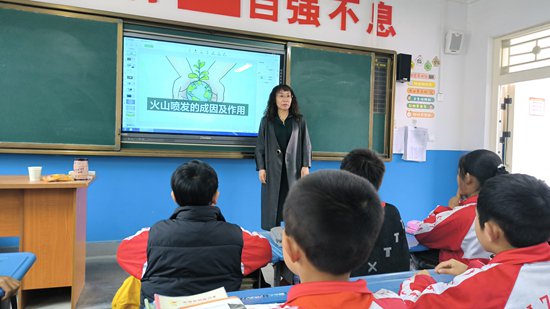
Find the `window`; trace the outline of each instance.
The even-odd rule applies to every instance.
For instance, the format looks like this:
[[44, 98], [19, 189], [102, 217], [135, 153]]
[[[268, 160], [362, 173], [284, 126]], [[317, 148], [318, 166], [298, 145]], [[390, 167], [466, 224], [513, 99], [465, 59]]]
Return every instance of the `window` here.
[[532, 33], [501, 40], [501, 75], [533, 69], [545, 67], [550, 67], [550, 28], [549, 28]]

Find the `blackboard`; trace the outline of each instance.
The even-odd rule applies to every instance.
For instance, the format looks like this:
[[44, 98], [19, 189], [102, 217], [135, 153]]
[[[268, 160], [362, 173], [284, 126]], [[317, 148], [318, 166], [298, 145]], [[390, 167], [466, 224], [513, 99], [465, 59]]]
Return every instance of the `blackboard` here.
[[2, 112], [0, 114], [0, 147], [27, 148], [113, 150], [119, 148], [119, 78], [116, 73], [121, 69], [118, 59], [122, 33], [122, 21], [110, 18], [5, 4], [0, 4], [0, 87]]
[[[370, 148], [372, 144], [373, 122], [372, 111], [371, 84], [373, 68], [373, 53], [365, 52], [352, 52], [344, 50], [300, 44], [290, 46], [290, 63], [289, 68], [290, 82], [297, 96], [300, 109], [307, 121], [312, 145], [314, 152], [339, 154], [346, 153], [355, 148]], [[383, 132], [374, 132], [383, 136]]]
[[[202, 39], [216, 42], [248, 45], [255, 44], [260, 48], [287, 47], [286, 80], [296, 91], [302, 112], [307, 119], [315, 158], [337, 158], [354, 148], [363, 147], [373, 149], [387, 157], [391, 157], [391, 123], [395, 74], [393, 69], [394, 51], [375, 51], [347, 46], [340, 47], [298, 43], [277, 39], [157, 23], [149, 21], [139, 22], [81, 13], [78, 9], [68, 10], [53, 9], [47, 5], [15, 5], [0, 2], [0, 87], [2, 112], [0, 116], [0, 148], [59, 150], [111, 150], [112, 154], [136, 153], [143, 151], [163, 156], [194, 152], [209, 153], [239, 153], [245, 156], [254, 152], [252, 147], [209, 145], [191, 145], [127, 144], [121, 143], [120, 130], [121, 109], [122, 43], [123, 30], [128, 30]], [[377, 93], [382, 93], [378, 100], [382, 108], [377, 107]], [[383, 65], [378, 67], [379, 59]]]

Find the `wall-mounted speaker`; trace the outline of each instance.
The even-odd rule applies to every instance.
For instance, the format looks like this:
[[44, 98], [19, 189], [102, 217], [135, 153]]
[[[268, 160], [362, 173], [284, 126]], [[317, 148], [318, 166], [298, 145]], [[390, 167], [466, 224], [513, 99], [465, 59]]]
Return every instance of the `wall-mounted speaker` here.
[[412, 58], [410, 54], [397, 54], [396, 67], [396, 80], [401, 82], [405, 82], [410, 81], [411, 67], [411, 58]]
[[445, 53], [450, 54], [457, 54], [461, 53], [463, 46], [464, 37], [464, 33], [459, 31], [454, 30], [450, 30], [446, 33], [445, 44]]

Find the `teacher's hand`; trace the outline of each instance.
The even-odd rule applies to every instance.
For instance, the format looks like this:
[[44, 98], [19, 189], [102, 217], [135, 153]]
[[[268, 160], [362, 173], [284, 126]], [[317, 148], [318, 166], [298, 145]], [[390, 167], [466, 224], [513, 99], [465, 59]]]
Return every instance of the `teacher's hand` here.
[[309, 171], [309, 167], [302, 167], [301, 172], [301, 177], [303, 177], [309, 174], [310, 173]]
[[259, 179], [262, 184], [266, 184], [267, 183], [266, 180], [266, 170], [264, 169], [260, 169], [259, 172]]

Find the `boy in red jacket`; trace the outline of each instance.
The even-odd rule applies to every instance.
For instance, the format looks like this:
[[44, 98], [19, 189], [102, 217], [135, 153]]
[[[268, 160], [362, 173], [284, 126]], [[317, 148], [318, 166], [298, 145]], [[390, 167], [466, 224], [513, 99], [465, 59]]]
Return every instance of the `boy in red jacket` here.
[[123, 240], [118, 248], [117, 257], [118, 264], [131, 275], [141, 280], [141, 297], [153, 301], [154, 294], [169, 296], [183, 296], [201, 293], [223, 286], [228, 291], [239, 290], [243, 275], [247, 275], [265, 265], [271, 260], [271, 248], [268, 240], [256, 233], [251, 233], [234, 224], [226, 222], [219, 208], [215, 206], [219, 195], [217, 174], [211, 166], [199, 160], [193, 160], [178, 167], [171, 177], [172, 196], [178, 206], [169, 219], [159, 221], [150, 228], [143, 229], [136, 234]]
[[452, 260], [440, 263], [436, 268], [436, 272], [443, 273], [458, 274], [451, 283], [437, 283], [424, 271], [402, 283], [400, 294], [409, 307], [418, 308], [548, 308], [550, 304], [550, 246], [547, 242], [550, 238], [550, 188], [543, 182], [531, 176], [519, 174], [499, 175], [488, 180], [480, 191], [476, 209], [475, 232], [484, 249], [495, 254], [487, 265], [467, 270], [468, 266], [456, 260]]

